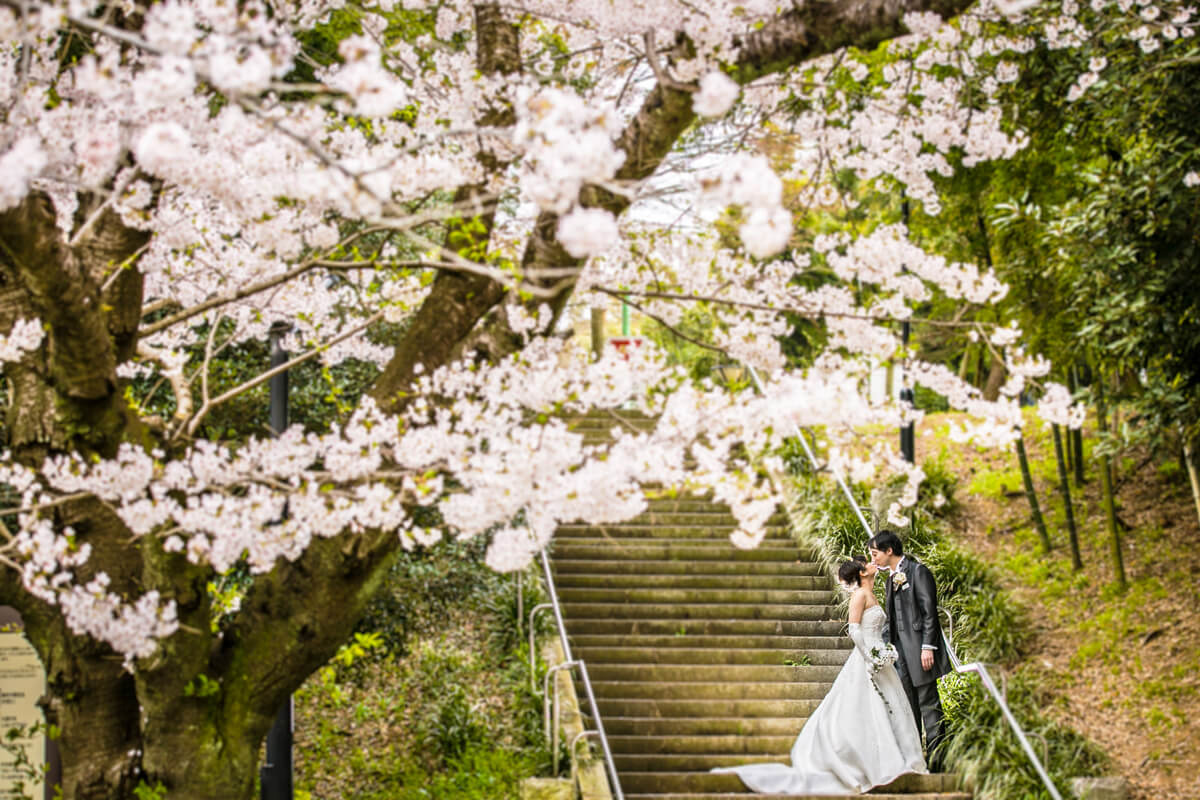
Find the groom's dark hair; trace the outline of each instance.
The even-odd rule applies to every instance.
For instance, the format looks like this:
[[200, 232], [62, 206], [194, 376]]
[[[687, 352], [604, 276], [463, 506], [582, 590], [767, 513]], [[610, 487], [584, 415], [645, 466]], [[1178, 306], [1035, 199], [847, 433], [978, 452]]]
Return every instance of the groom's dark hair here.
[[900, 537], [892, 531], [887, 529], [882, 529], [875, 534], [868, 542], [868, 548], [883, 551], [891, 551], [895, 556], [903, 556], [903, 546]]

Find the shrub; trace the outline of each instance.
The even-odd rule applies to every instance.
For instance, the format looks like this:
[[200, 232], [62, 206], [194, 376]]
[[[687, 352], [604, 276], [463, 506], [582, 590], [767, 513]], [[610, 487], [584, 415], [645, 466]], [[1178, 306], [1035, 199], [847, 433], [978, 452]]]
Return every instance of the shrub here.
[[[1050, 796], [993, 699], [987, 694], [978, 680], [964, 676], [953, 676], [942, 681], [940, 690], [950, 732], [944, 754], [946, 763], [973, 782], [977, 800], [1042, 800]], [[1102, 774], [1108, 759], [1099, 749], [1074, 730], [1049, 718], [1041, 710], [1054, 701], [1033, 670], [1023, 669], [1014, 673], [1007, 686], [1007, 700], [1057, 787], [1062, 791], [1073, 776]]]

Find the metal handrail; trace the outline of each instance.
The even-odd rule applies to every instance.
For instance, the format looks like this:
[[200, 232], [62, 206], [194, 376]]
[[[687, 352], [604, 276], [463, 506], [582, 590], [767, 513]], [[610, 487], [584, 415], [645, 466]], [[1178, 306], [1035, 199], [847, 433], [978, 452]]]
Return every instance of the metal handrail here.
[[[1002, 713], [1053, 800], [1063, 800], [1042, 763], [1034, 752], [1027, 735], [1016, 719], [1005, 699], [983, 662], [963, 663], [958, 656], [949, 637], [943, 631], [943, 642], [955, 671], [962, 674], [973, 672], [978, 674], [984, 687], [997, 703]], [[868, 536], [873, 536], [874, 532], [862, 512], [848, 485], [835, 465], [828, 464], [830, 471], [850, 503]], [[806, 455], [816, 471], [821, 467], [802, 430], [793, 423], [794, 435], [800, 440]], [[765, 395], [765, 389], [756, 369], [752, 365], [747, 365], [752, 380], [759, 393]], [[946, 611], [953, 632], [953, 617]]]
[[540, 555], [550, 606], [553, 610], [563, 652], [564, 664], [570, 664], [578, 668], [580, 679], [584, 687], [592, 717], [616, 800], [624, 800], [624, 798], [611, 749], [607, 738], [585, 661], [573, 657], [567, 635], [566, 628], [552, 575], [548, 556], [544, 548]]

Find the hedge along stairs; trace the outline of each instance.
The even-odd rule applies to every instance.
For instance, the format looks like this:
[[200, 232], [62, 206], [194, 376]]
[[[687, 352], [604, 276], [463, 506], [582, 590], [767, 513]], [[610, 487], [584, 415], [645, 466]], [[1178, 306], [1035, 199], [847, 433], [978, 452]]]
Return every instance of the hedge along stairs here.
[[[761, 762], [787, 762], [795, 736], [828, 691], [852, 647], [837, 610], [832, 582], [818, 561], [797, 549], [781, 512], [771, 519], [767, 536], [756, 550], [737, 550], [728, 539], [736, 524], [728, 507], [700, 497], [650, 499], [645, 514], [617, 526], [564, 525], [558, 529], [552, 549], [552, 566], [574, 654], [586, 661], [625, 795], [631, 800], [688, 800], [774, 797], [749, 793], [736, 775], [710, 775], [710, 767]], [[872, 797], [912, 800], [967, 800], [954, 775], [910, 776], [873, 792]], [[590, 443], [606, 442], [614, 425], [649, 430], [655, 420], [630, 412], [607, 412], [574, 419], [572, 425]]]

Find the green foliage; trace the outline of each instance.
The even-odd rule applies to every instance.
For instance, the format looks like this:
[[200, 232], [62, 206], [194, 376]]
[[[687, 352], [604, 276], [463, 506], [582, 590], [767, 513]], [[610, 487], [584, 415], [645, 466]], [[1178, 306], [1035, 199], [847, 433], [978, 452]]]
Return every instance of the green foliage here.
[[187, 684], [184, 689], [184, 696], [202, 698], [211, 697], [219, 694], [221, 689], [219, 681], [214, 681], [205, 674], [200, 673]]
[[478, 607], [484, 603], [493, 589], [501, 585], [503, 578], [487, 568], [483, 560], [486, 544], [482, 536], [468, 542], [446, 541], [433, 547], [402, 553], [393, 566], [383, 587], [371, 600], [356, 631], [377, 633], [389, 650], [399, 656], [405, 654], [409, 633], [435, 629], [443, 622], [450, 610], [466, 600]]
[[919, 384], [914, 387], [914, 407], [925, 412], [940, 412], [950, 410], [948, 400], [942, 395]]
[[[962, 659], [1009, 663], [1017, 659], [1028, 634], [1027, 614], [1001, 587], [996, 571], [952, 542], [939, 520], [924, 509], [926, 501], [923, 496], [913, 516], [912, 528], [901, 532], [906, 551], [930, 566], [938, 582], [940, 606], [952, 614], [954, 647]], [[980, 800], [1007, 800], [1048, 796], [996, 704], [984, 691], [978, 678], [954, 674], [942, 680], [940, 690], [951, 733], [944, 761], [950, 770], [966, 774], [974, 780]], [[1018, 719], [1038, 744], [1043, 741], [1049, 769], [1061, 788], [1072, 776], [1100, 773], [1105, 764], [1102, 753], [1072, 729], [1051, 720], [1044, 711], [1054, 701], [1049, 679], [1029, 670], [1018, 670], [1009, 681], [1007, 698]], [[860, 523], [842, 494], [806, 475], [796, 479], [797, 508], [804, 522], [802, 534], [832, 562], [861, 551], [864, 535]], [[937, 490], [952, 499], [956, 481], [943, 463], [934, 460], [925, 468]], [[993, 667], [997, 676], [1004, 667]]]
[[444, 771], [434, 775], [414, 771], [403, 776], [396, 788], [384, 793], [362, 795], [362, 800], [493, 800], [497, 798], [514, 798], [518, 796], [520, 781], [536, 772], [540, 764], [536, 756], [478, 745], [474, 745], [464, 750], [461, 755], [449, 760]]
[[[687, 308], [679, 322], [672, 326], [673, 330], [653, 320], [643, 321], [640, 332], [665, 352], [669, 363], [684, 366], [692, 380], [699, 381], [713, 377], [715, 366], [728, 360], [721, 352], [701, 346], [694, 342], [713, 343], [716, 318], [705, 303], [695, 303]], [[677, 335], [674, 331], [679, 331], [683, 336]]]
[[[1042, 800], [1049, 795], [995, 702], [976, 678], [954, 675], [941, 681], [940, 691], [950, 731], [944, 756], [946, 763], [972, 781], [978, 800]], [[1006, 699], [1061, 792], [1074, 776], [1103, 774], [1108, 763], [1104, 753], [1071, 728], [1053, 721], [1044, 710], [1058, 702], [1047, 686], [1047, 680], [1032, 669], [1017, 670], [1007, 682]]]
[[[402, 555], [354, 638], [296, 694], [309, 722], [301, 734], [304, 757], [298, 763], [297, 796], [363, 798], [469, 798], [516, 797], [521, 778], [550, 773], [550, 758], [544, 739], [541, 698], [530, 686], [539, 685], [546, 666], [538, 661], [531, 677], [528, 644], [518, 630], [516, 576], [496, 574], [483, 564], [483, 543], [448, 542]], [[526, 574], [522, 596], [525, 613], [540, 600], [540, 586]]]
[[462, 756], [470, 747], [485, 743], [487, 738], [487, 728], [478, 718], [468, 700], [465, 689], [460, 685], [451, 685], [443, 687], [417, 719], [416, 738], [418, 745], [439, 758], [450, 761]]
[[167, 789], [162, 783], [156, 781], [153, 785], [149, 784], [144, 781], [140, 781], [133, 789], [135, 800], [166, 800], [167, 796]]

